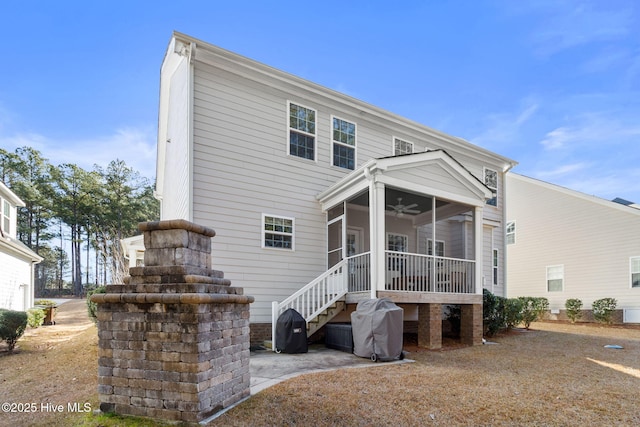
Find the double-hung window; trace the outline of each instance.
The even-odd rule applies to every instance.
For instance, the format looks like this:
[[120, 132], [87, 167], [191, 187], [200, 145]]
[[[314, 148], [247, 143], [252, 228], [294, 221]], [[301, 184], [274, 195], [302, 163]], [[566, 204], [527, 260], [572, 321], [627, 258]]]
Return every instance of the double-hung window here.
[[[444, 241], [436, 240], [436, 247], [435, 256], [442, 257], [446, 256], [445, 255], [445, 243]], [[428, 255], [434, 255], [433, 248], [433, 240], [428, 238], [427, 243], [427, 249]]]
[[409, 142], [396, 138], [394, 140], [394, 155], [396, 156], [398, 155], [409, 154], [413, 153], [414, 149], [414, 147], [413, 143]]
[[289, 103], [289, 155], [311, 160], [316, 160], [316, 111], [293, 103]]
[[496, 286], [498, 285], [499, 261], [499, 253], [498, 249], [493, 249], [492, 260], [492, 271], [493, 273], [492, 284]]
[[497, 199], [498, 179], [498, 175], [497, 171], [488, 168], [484, 168], [484, 181], [485, 185], [495, 193], [497, 194], [492, 198], [487, 200], [486, 204], [493, 206], [497, 206]]
[[633, 288], [640, 288], [640, 257], [630, 257], [630, 266], [631, 286]]
[[508, 221], [506, 227], [506, 244], [515, 244], [516, 238], [516, 225], [515, 221]]
[[564, 269], [564, 265], [556, 265], [554, 266], [546, 266], [547, 290], [549, 292], [563, 292]]
[[290, 250], [294, 250], [294, 219], [292, 218], [262, 214], [262, 221], [263, 225], [262, 234], [262, 248], [272, 248]]
[[2, 203], [2, 229], [5, 235], [11, 234], [11, 205], [7, 200], [1, 199]]
[[355, 169], [356, 157], [356, 124], [334, 117], [332, 119], [332, 148], [333, 156], [332, 165], [352, 170]]

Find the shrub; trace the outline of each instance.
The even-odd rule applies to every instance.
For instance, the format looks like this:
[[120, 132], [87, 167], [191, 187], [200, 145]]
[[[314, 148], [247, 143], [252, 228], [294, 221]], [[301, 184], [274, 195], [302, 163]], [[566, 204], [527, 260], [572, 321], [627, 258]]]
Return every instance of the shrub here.
[[33, 327], [31, 328], [36, 328], [42, 325], [44, 321], [45, 317], [45, 313], [43, 309], [35, 307], [36, 308], [31, 308], [27, 310], [27, 320], [28, 326]]
[[536, 320], [544, 320], [547, 316], [547, 314], [549, 310], [549, 302], [547, 298], [543, 297], [536, 297], [538, 298], [534, 298], [535, 302], [534, 308], [536, 312], [537, 315]]
[[516, 326], [522, 322], [522, 315], [523, 303], [520, 299], [516, 298], [509, 298], [504, 303], [504, 311], [505, 325], [508, 330]]
[[27, 313], [23, 311], [3, 310], [0, 313], [0, 340], [6, 341], [9, 347], [9, 352], [11, 353], [15, 347], [17, 341], [23, 334], [27, 325]]
[[506, 325], [505, 318], [505, 312], [504, 308], [506, 299], [495, 295], [486, 289], [483, 289], [483, 332], [488, 336], [492, 336], [504, 329]]
[[88, 314], [90, 318], [93, 322], [97, 322], [97, 304], [91, 301], [90, 298], [93, 294], [98, 293], [106, 293], [106, 286], [100, 286], [92, 290], [87, 293], [87, 301], [86, 299], [87, 304]]
[[613, 313], [616, 308], [617, 302], [614, 298], [603, 298], [593, 302], [592, 309], [595, 320], [601, 323], [610, 324], [612, 323], [612, 319]]
[[583, 302], [579, 299], [567, 299], [565, 303], [566, 315], [570, 319], [571, 323], [575, 323], [579, 319], [582, 317], [582, 310]]
[[549, 303], [547, 298], [541, 297], [519, 297], [523, 304], [522, 313], [522, 322], [527, 330], [529, 328], [531, 323], [537, 320], [543, 319], [549, 307]]
[[53, 301], [45, 299], [34, 300], [34, 305], [51, 306], [56, 306], [57, 304]]

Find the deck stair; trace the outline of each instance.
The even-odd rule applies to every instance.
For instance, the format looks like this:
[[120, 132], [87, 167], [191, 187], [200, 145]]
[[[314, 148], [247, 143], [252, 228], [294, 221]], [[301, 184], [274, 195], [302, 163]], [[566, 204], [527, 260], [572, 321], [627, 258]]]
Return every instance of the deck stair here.
[[311, 335], [323, 326], [337, 314], [345, 308], [345, 296], [347, 292], [347, 273], [348, 263], [346, 259], [336, 264], [282, 302], [273, 301], [272, 306], [272, 350], [275, 346], [276, 326], [278, 317], [287, 309], [292, 308], [299, 312], [305, 319], [307, 323], [307, 336]]

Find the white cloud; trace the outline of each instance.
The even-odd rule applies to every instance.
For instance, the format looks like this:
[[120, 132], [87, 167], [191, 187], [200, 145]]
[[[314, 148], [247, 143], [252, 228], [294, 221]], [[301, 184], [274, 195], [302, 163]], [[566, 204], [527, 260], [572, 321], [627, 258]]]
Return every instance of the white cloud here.
[[543, 179], [555, 179], [560, 178], [567, 175], [576, 173], [576, 172], [587, 169], [590, 165], [584, 162], [562, 165], [558, 166], [553, 169], [549, 170], [540, 171], [536, 173], [536, 177]]
[[617, 6], [607, 8], [609, 4], [584, 1], [576, 2], [558, 2], [554, 1], [539, 5], [538, 11], [546, 15], [538, 28], [533, 32], [532, 41], [538, 54], [544, 56], [549, 56], [573, 47], [599, 42], [607, 42], [621, 39], [633, 32], [633, 11], [631, 7], [626, 8]]
[[486, 147], [490, 149], [496, 150], [502, 146], [512, 145], [518, 141], [522, 126], [526, 124], [535, 114], [539, 108], [539, 104], [529, 99], [522, 103], [525, 105], [517, 111], [513, 112], [491, 114], [485, 118], [484, 122], [488, 125], [478, 136], [471, 138], [471, 142], [477, 145]]
[[104, 168], [112, 161], [118, 159], [122, 160], [144, 177], [151, 179], [155, 177], [156, 144], [155, 139], [155, 133], [149, 129], [124, 128], [115, 131], [114, 134], [83, 139], [70, 139], [58, 140], [34, 133], [22, 133], [4, 137], [0, 136], [0, 145], [11, 150], [25, 146], [33, 147], [37, 150], [54, 165], [66, 163], [76, 164], [84, 169], [91, 170], [96, 165]]

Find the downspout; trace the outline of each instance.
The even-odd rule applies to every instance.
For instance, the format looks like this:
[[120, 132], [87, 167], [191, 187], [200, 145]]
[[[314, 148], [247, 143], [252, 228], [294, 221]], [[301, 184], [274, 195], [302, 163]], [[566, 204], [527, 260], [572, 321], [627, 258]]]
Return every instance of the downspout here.
[[188, 109], [187, 113], [188, 133], [187, 141], [188, 145], [189, 161], [189, 169], [188, 176], [189, 182], [188, 213], [189, 221], [194, 222], [194, 211], [193, 207], [194, 197], [193, 193], [194, 191], [194, 124], [193, 126], [195, 96], [194, 98], [194, 83], [195, 69], [194, 62], [196, 46], [196, 42], [191, 42], [190, 45], [187, 57], [189, 68], [187, 87], [188, 87]]

